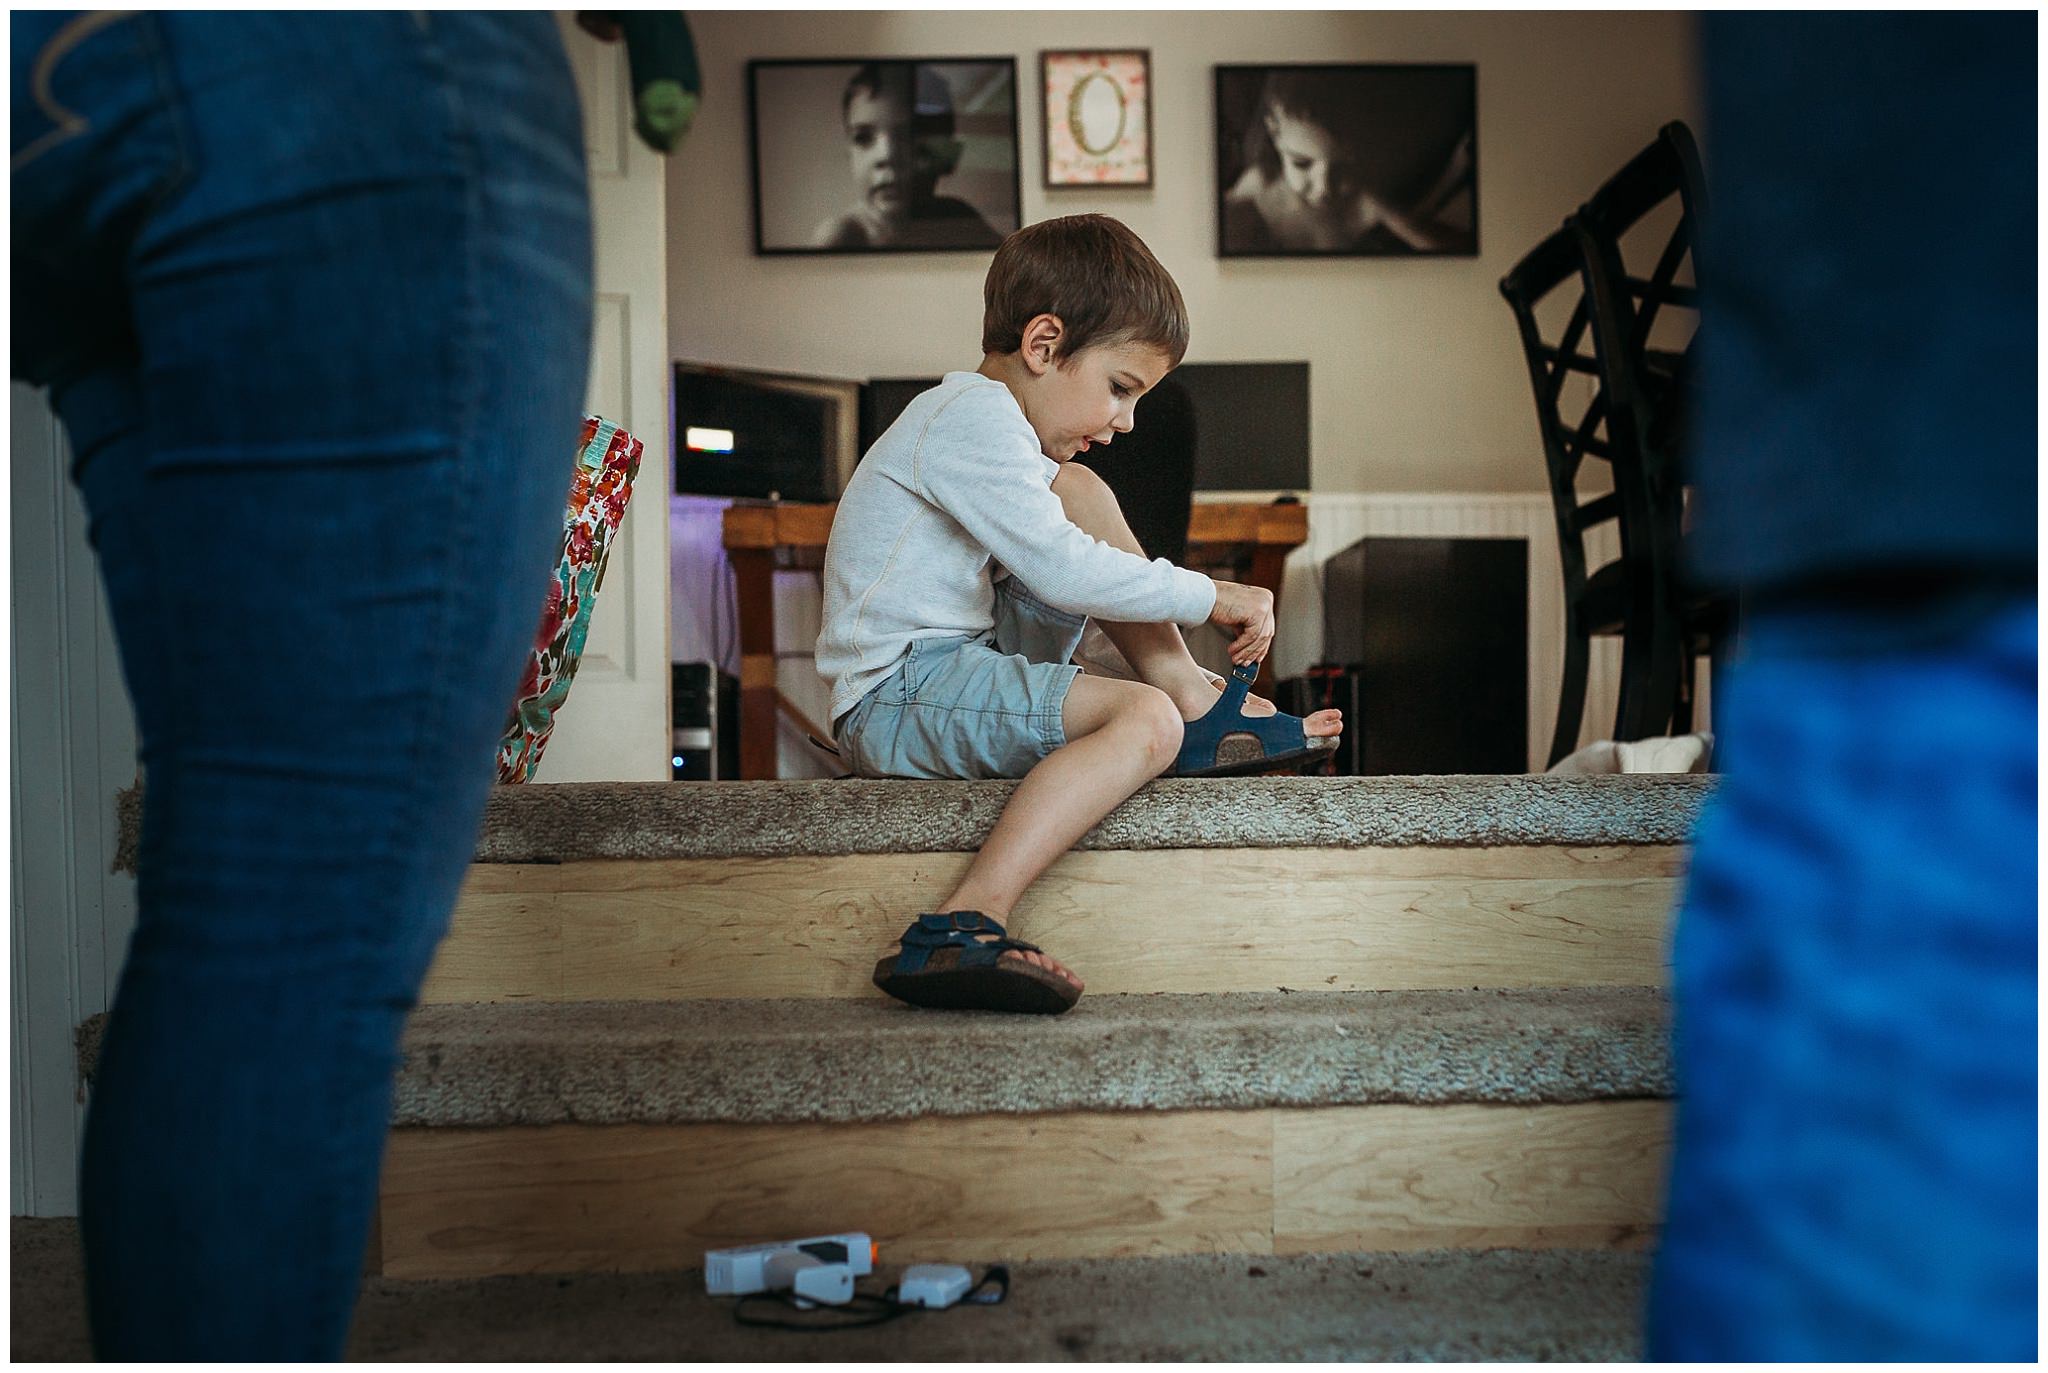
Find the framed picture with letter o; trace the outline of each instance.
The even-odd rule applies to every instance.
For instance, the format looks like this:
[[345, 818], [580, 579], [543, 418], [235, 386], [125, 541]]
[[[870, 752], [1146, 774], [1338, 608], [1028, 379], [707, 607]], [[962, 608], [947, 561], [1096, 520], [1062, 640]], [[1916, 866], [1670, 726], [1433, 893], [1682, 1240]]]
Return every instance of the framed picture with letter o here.
[[1092, 50], [1084, 51], [1046, 51], [1041, 53], [1041, 84], [1044, 107], [1044, 184], [1048, 189], [1079, 186], [1150, 187], [1153, 181], [1151, 80], [1149, 50]]
[[763, 254], [992, 250], [1021, 224], [1015, 58], [755, 59], [747, 67], [756, 253]]
[[1288, 65], [1220, 65], [1215, 68], [1218, 256], [1477, 256], [1478, 250], [1476, 67], [1471, 64], [1292, 64]]

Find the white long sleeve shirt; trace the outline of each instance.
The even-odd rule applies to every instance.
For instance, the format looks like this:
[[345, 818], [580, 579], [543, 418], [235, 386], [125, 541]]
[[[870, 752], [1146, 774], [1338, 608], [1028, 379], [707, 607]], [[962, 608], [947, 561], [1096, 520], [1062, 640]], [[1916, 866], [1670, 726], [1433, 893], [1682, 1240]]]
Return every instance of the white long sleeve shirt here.
[[1032, 427], [1006, 384], [973, 372], [954, 372], [913, 400], [863, 457], [841, 497], [827, 549], [823, 574], [823, 618], [815, 661], [831, 688], [830, 716], [835, 721], [896, 668], [914, 641], [976, 637], [993, 627], [994, 579], [1005, 569], [1046, 603], [1070, 612], [1113, 621], [1200, 624], [1214, 608], [1215, 588], [1210, 578], [1160, 559], [1149, 561], [1097, 540], [1069, 521], [1050, 484], [1060, 465], [1043, 455]]

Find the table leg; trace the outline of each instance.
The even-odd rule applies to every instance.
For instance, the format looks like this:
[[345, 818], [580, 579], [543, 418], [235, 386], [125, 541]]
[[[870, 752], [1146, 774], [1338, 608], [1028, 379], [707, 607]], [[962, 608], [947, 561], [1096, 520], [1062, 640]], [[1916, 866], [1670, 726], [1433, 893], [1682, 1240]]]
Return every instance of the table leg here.
[[767, 780], [777, 777], [776, 738], [777, 699], [773, 583], [774, 557], [771, 549], [730, 549], [729, 556], [735, 573], [740, 650], [739, 775], [742, 780]]

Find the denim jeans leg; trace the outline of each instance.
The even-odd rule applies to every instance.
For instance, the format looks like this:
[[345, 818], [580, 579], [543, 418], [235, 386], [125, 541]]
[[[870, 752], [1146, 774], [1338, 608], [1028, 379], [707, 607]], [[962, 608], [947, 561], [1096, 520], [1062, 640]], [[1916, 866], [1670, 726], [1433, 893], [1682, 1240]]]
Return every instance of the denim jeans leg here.
[[[61, 331], [73, 347], [38, 359], [72, 443], [139, 727], [147, 788], [139, 869], [140, 914], [103, 1047], [83, 1148], [81, 1206], [95, 1352], [110, 1359], [335, 1359], [344, 1348], [389, 1118], [400, 1031], [453, 906], [489, 790], [494, 744], [538, 615], [570, 473], [590, 329], [590, 241], [577, 100], [551, 16], [166, 14], [136, 21], [143, 61], [88, 47], [54, 88], [88, 116], [118, 78], [155, 91], [184, 175], [106, 220], [129, 227], [68, 259], [60, 216], [28, 226], [56, 267], [127, 283], [116, 310]], [[118, 147], [94, 148], [90, 134], [47, 174], [72, 176], [87, 207]], [[25, 236], [17, 171], [17, 265]]]
[[1665, 1231], [1649, 1295], [1649, 1357], [1676, 1361], [2031, 1360], [2037, 1355], [2036, 609], [2031, 597], [1952, 640], [1917, 649], [1853, 654], [1812, 649], [1842, 636], [1824, 616], [1788, 624], [1753, 616], [1748, 650], [1716, 704], [1727, 774], [1701, 823], [1673, 951], [1679, 1100]]

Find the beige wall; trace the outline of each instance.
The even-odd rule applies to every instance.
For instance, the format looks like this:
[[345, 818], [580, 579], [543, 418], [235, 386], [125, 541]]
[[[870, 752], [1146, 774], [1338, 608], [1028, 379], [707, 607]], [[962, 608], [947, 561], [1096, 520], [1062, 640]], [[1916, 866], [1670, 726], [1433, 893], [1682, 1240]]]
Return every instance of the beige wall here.
[[[1532, 404], [1510, 316], [1495, 284], [1517, 259], [1672, 117], [1698, 124], [1692, 19], [1684, 14], [1003, 12], [690, 14], [704, 69], [704, 106], [696, 126], [669, 168], [669, 334], [674, 358], [850, 377], [932, 374], [977, 363], [983, 253], [761, 258], [752, 252], [744, 64], [753, 57], [1016, 55], [1019, 72], [1024, 221], [1091, 210], [1114, 214], [1135, 228], [1179, 279], [1194, 321], [1190, 361], [1304, 359], [1310, 361], [1314, 487], [1321, 491], [1511, 492], [1543, 490]], [[1478, 64], [1480, 255], [1477, 259], [1218, 260], [1215, 253], [1212, 67], [1219, 62], [1468, 61]], [[1041, 47], [1150, 47], [1158, 129], [1153, 190], [1044, 190], [1036, 82]]]

